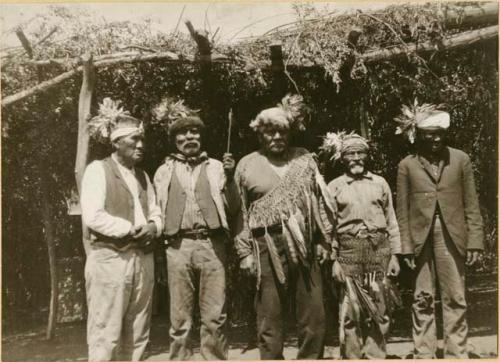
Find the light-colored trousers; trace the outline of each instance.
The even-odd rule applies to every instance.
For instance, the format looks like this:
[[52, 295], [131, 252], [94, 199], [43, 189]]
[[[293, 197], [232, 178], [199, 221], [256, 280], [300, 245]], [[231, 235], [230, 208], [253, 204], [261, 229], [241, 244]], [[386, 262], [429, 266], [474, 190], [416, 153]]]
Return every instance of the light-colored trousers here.
[[435, 311], [436, 281], [438, 282], [440, 291], [444, 326], [443, 332], [444, 338], [444, 358], [468, 358], [466, 349], [468, 328], [466, 318], [465, 281], [465, 262], [464, 257], [460, 255], [449, 235], [440, 221], [439, 217], [435, 217], [434, 225], [420, 255], [415, 259], [417, 264], [413, 308], [413, 336], [415, 347], [415, 358], [435, 358], [437, 346]]
[[170, 296], [170, 318], [171, 322], [170, 333], [171, 340], [170, 349], [170, 360], [192, 360], [193, 352], [191, 342], [193, 326], [193, 319], [195, 300], [197, 296], [200, 310], [201, 326], [200, 332], [201, 336], [200, 354], [204, 360], [224, 360], [228, 358], [228, 345], [226, 333], [226, 277], [225, 264], [226, 260], [225, 245], [225, 236], [218, 235], [209, 238], [196, 240], [187, 238], [169, 242], [167, 252], [168, 279]]
[[131, 250], [120, 252], [107, 248], [94, 246], [90, 248], [85, 267], [85, 272], [88, 312], [87, 327], [87, 339], [89, 355], [89, 361], [109, 361], [115, 359], [127, 361], [137, 361], [141, 358], [149, 339], [153, 287], [154, 283], [154, 261], [152, 252], [146, 255], [141, 250]]

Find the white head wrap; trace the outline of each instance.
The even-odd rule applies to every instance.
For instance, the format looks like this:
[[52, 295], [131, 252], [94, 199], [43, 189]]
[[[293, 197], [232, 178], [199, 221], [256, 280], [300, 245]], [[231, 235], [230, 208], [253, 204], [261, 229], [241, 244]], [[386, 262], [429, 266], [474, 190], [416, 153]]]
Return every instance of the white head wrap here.
[[423, 129], [436, 128], [447, 129], [450, 124], [450, 114], [438, 109], [444, 106], [442, 105], [425, 104], [419, 105], [417, 99], [415, 99], [414, 103], [410, 105], [403, 105], [401, 108], [401, 113], [398, 117], [394, 118], [398, 125], [395, 133], [405, 135], [411, 144], [415, 142], [417, 129]]
[[416, 123], [416, 127], [419, 129], [424, 129], [435, 128], [448, 129], [450, 125], [450, 117], [449, 113], [441, 111], [437, 111], [432, 113], [427, 117], [423, 119]]
[[110, 135], [110, 141], [113, 142], [119, 138], [128, 136], [134, 133], [138, 132], [142, 134], [144, 133], [143, 125], [142, 121], [139, 126], [136, 127], [127, 125], [126, 127], [118, 127], [113, 130]]

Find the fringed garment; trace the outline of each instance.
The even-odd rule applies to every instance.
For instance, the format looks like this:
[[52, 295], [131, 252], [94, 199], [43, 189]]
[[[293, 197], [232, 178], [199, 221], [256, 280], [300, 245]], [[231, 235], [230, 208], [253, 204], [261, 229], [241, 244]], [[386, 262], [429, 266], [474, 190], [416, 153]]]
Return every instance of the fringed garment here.
[[347, 297], [351, 303], [342, 302], [340, 310], [340, 328], [339, 339], [342, 349], [345, 342], [344, 325], [347, 315], [361, 323], [374, 324], [378, 326], [383, 336], [387, 333], [389, 322], [389, 316], [394, 308], [402, 304], [397, 288], [386, 275], [391, 253], [390, 244], [386, 233], [382, 232], [367, 233], [362, 237], [339, 235], [339, 253], [337, 258], [346, 278], [346, 282], [341, 291], [341, 302]]
[[[293, 149], [294, 153], [289, 162], [287, 172], [273, 188], [261, 197], [252, 202], [248, 202], [248, 195], [244, 195], [243, 199], [248, 208], [243, 207], [246, 218], [246, 225], [249, 230], [264, 229], [264, 235], [274, 270], [281, 285], [286, 283], [286, 277], [274, 241], [267, 228], [281, 225], [291, 263], [308, 266], [314, 254], [312, 250], [315, 243], [313, 237], [318, 230], [321, 234], [325, 247], [330, 248], [333, 214], [333, 207], [328, 195], [327, 187], [319, 172], [315, 161], [310, 153], [300, 152], [301, 149]], [[245, 172], [252, 159], [243, 160], [243, 165], [237, 173], [237, 179], [244, 194], [248, 192], [245, 183]], [[257, 259], [258, 268], [257, 287], [260, 283], [260, 265], [258, 245], [252, 237], [252, 250]], [[250, 232], [245, 235], [250, 238]]]

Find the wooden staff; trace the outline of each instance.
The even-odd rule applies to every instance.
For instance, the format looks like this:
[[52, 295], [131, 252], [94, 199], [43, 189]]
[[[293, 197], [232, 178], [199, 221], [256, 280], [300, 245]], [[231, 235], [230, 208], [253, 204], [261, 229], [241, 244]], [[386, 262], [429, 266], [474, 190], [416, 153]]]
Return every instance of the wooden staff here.
[[233, 115], [232, 108], [230, 108], [228, 116], [228, 117], [229, 122], [228, 129], [227, 148], [226, 153], [229, 153], [230, 151], [231, 132], [231, 131], [233, 120]]

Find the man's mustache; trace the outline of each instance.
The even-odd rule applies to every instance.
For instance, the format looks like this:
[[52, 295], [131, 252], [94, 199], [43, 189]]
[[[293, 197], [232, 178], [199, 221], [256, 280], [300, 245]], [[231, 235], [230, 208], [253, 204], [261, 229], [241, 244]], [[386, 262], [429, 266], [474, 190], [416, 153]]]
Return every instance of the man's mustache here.
[[364, 161], [360, 160], [355, 160], [357, 161], [351, 161], [349, 162], [349, 166], [354, 166], [358, 165], [360, 166], [364, 166], [365, 162], [364, 164]]
[[195, 146], [200, 145], [200, 142], [195, 140], [191, 140], [183, 142], [181, 146]]

